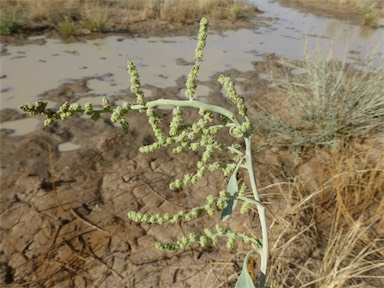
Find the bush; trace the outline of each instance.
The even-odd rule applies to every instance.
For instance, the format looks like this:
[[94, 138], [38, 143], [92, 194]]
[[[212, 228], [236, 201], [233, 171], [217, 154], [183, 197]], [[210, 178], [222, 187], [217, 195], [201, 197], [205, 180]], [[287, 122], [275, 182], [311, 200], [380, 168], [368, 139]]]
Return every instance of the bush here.
[[281, 61], [285, 72], [273, 76], [273, 80], [279, 91], [286, 95], [286, 104], [289, 111], [289, 120], [267, 113], [258, 116], [260, 121], [259, 128], [269, 133], [269, 139], [277, 145], [288, 146], [320, 146], [335, 147], [349, 139], [366, 136], [371, 131], [384, 129], [384, 98], [382, 86], [384, 82], [384, 61], [380, 60], [376, 67], [373, 62], [374, 56], [364, 60], [362, 65], [356, 67], [347, 63], [333, 60], [330, 53], [327, 57], [316, 51], [316, 53], [307, 53], [303, 64], [296, 64], [292, 61]]
[[0, 34], [5, 35], [11, 35], [9, 34], [17, 33], [21, 28], [21, 24], [15, 20], [7, 19], [3, 18], [0, 18]]
[[74, 36], [78, 34], [78, 30], [76, 25], [75, 22], [70, 19], [66, 17], [57, 23], [57, 29], [60, 35], [64, 37], [69, 37]]

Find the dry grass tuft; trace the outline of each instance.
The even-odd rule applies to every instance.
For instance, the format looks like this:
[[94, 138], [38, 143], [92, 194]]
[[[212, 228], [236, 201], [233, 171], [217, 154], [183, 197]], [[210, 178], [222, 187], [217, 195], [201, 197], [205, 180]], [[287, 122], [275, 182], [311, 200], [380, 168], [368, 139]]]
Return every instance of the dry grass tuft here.
[[320, 164], [317, 168], [318, 172], [316, 179], [320, 184], [318, 189], [313, 191], [309, 190], [301, 179], [300, 175], [291, 181], [280, 185], [279, 196], [279, 204], [286, 203], [285, 209], [278, 207], [272, 218], [271, 233], [275, 239], [272, 239], [271, 256], [271, 268], [269, 276], [269, 284], [274, 287], [382, 287], [384, 283], [384, 261], [384, 188], [384, 155], [376, 156], [376, 161], [371, 161], [368, 153], [359, 153], [350, 146], [334, 154], [323, 153]]

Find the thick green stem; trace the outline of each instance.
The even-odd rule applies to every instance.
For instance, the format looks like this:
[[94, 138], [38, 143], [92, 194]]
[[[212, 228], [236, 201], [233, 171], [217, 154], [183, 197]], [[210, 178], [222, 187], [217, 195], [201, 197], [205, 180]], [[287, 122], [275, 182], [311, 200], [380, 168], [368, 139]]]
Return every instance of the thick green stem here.
[[234, 123], [237, 125], [240, 125], [239, 121], [236, 118], [232, 112], [222, 107], [210, 104], [209, 104], [194, 100], [183, 100], [163, 99], [160, 99], [149, 102], [146, 103], [145, 106], [141, 105], [132, 105], [131, 108], [132, 110], [136, 110], [144, 108], [150, 108], [163, 105], [167, 105], [183, 107], [192, 107], [202, 109], [220, 114], [228, 118]]
[[251, 140], [250, 136], [245, 138], [246, 150], [246, 154], [245, 156], [247, 169], [249, 174], [250, 181], [254, 198], [258, 203], [256, 206], [258, 211], [261, 228], [262, 234], [262, 248], [261, 252], [260, 277], [259, 287], [264, 287], [266, 279], [267, 273], [267, 269], [269, 253], [268, 242], [268, 232], [266, 219], [265, 212], [265, 207], [261, 203], [258, 191], [255, 174], [253, 168], [252, 153]]
[[[241, 125], [239, 121], [230, 110], [224, 108], [216, 105], [209, 104], [194, 100], [184, 100], [162, 99], [151, 101], [144, 104], [132, 104], [129, 106], [130, 110], [137, 110], [165, 105], [184, 107], [192, 107], [202, 109], [208, 111], [217, 113], [226, 117], [237, 126]], [[92, 112], [99, 113], [112, 113], [114, 109], [104, 109], [96, 110], [96, 109]], [[67, 110], [70, 112], [84, 112], [84, 109], [73, 110]]]

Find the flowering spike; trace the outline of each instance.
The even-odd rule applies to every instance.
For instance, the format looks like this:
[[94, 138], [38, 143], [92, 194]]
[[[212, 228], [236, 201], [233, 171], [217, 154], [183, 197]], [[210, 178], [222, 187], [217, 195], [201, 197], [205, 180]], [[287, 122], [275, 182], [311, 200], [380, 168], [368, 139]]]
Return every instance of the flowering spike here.
[[185, 93], [186, 97], [190, 100], [193, 100], [196, 96], [196, 86], [197, 88], [196, 81], [200, 66], [200, 61], [202, 60], [204, 47], [205, 49], [208, 27], [208, 22], [206, 18], [202, 18], [200, 22], [200, 27], [198, 37], [198, 43], [195, 52], [195, 63], [187, 78], [186, 87], [187, 88]]

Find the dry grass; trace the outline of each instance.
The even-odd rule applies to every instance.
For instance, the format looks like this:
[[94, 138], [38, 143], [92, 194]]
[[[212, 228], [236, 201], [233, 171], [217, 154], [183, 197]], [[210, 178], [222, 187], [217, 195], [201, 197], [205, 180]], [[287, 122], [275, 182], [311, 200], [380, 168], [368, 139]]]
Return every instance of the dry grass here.
[[100, 32], [107, 31], [112, 27], [119, 29], [126, 29], [133, 23], [140, 21], [151, 19], [160, 20], [169, 23], [195, 24], [202, 16], [212, 19], [219, 19], [234, 22], [255, 12], [256, 8], [245, 1], [227, 0], [138, 0], [126, 1], [112, 0], [108, 1], [94, 0], [83, 1], [67, 0], [48, 1], [48, 0], [33, 1], [23, 0], [5, 0], [0, 2], [0, 12], [1, 25], [6, 27], [0, 30], [2, 34], [11, 34], [19, 31], [21, 29], [11, 29], [16, 25], [22, 29], [53, 28], [61, 34], [60, 26], [65, 26], [69, 21], [76, 25], [75, 34], [87, 33], [95, 31]]
[[306, 183], [299, 175], [291, 181], [279, 185], [278, 198], [272, 218], [271, 231], [272, 238], [270, 275], [268, 283], [273, 287], [375, 287], [383, 287], [384, 283], [384, 218], [384, 157], [375, 155], [377, 161], [371, 162], [367, 153], [361, 154], [351, 147], [335, 154], [323, 153], [323, 157], [318, 156], [316, 182], [320, 185], [314, 190], [307, 187]]

